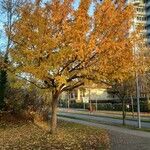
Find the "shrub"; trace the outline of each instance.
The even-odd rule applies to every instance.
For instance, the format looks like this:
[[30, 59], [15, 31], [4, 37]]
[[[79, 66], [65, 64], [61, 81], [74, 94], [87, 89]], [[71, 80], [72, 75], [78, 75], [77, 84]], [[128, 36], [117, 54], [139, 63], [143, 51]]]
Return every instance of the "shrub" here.
[[45, 97], [40, 95], [36, 90], [33, 90], [29, 91], [25, 89], [10, 88], [7, 93], [6, 101], [7, 107], [7, 109], [13, 111], [13, 113], [23, 114], [24, 115], [28, 118], [33, 119], [35, 117], [35, 113], [38, 114], [44, 119], [42, 120], [47, 120], [48, 118], [49, 107], [48, 103], [45, 102]]

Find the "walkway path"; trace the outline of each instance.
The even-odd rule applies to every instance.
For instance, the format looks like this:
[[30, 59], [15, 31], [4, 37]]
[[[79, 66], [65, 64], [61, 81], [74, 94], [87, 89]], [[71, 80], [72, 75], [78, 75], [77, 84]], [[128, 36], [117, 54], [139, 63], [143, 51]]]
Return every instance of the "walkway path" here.
[[78, 123], [90, 126], [93, 126], [105, 129], [107, 129], [109, 133], [111, 142], [111, 150], [150, 150], [150, 132], [139, 131], [118, 127], [107, 125], [85, 121], [73, 119], [62, 117], [57, 117], [60, 119], [67, 121]]

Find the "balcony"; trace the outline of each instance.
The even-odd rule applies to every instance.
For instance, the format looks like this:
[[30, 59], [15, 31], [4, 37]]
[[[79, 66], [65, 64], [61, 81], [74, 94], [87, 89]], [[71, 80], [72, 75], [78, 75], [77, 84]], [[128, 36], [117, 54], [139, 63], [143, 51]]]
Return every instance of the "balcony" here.
[[145, 11], [141, 12], [142, 11], [136, 11], [136, 15], [147, 15]]
[[135, 24], [139, 24], [144, 25], [147, 23], [145, 20], [137, 20], [137, 18], [134, 22]]
[[141, 2], [141, 0], [133, 0], [132, 3], [136, 5], [140, 4]]

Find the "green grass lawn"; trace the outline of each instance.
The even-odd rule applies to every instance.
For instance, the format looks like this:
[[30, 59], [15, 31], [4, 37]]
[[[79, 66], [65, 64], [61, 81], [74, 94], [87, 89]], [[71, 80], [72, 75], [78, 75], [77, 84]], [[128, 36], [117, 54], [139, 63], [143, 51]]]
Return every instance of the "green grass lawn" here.
[[92, 127], [90, 127], [73, 123], [64, 122], [59, 120], [57, 133], [54, 135], [49, 134], [47, 131], [40, 128], [30, 121], [23, 119], [15, 117], [10, 116], [0, 117], [0, 149], [9, 150], [62, 150], [105, 150], [109, 149], [109, 138], [107, 132], [104, 130]]

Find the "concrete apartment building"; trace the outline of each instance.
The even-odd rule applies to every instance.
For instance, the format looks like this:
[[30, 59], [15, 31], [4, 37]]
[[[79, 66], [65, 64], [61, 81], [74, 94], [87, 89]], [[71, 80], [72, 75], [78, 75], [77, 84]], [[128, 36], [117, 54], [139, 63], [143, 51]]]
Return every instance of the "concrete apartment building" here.
[[147, 35], [146, 34], [146, 27], [145, 29], [146, 23], [146, 14], [145, 3], [146, 5], [145, 0], [127, 0], [127, 4], [128, 3], [134, 4], [133, 5], [135, 9], [135, 14], [132, 27], [131, 30], [132, 32], [132, 30], [136, 30], [136, 29], [138, 25], [143, 26], [143, 30], [141, 34]]
[[146, 20], [146, 25], [147, 35], [146, 33], [147, 37], [147, 42], [149, 46], [150, 44], [150, 0], [146, 0], [145, 4], [146, 2], [145, 6], [146, 14], [147, 22]]

